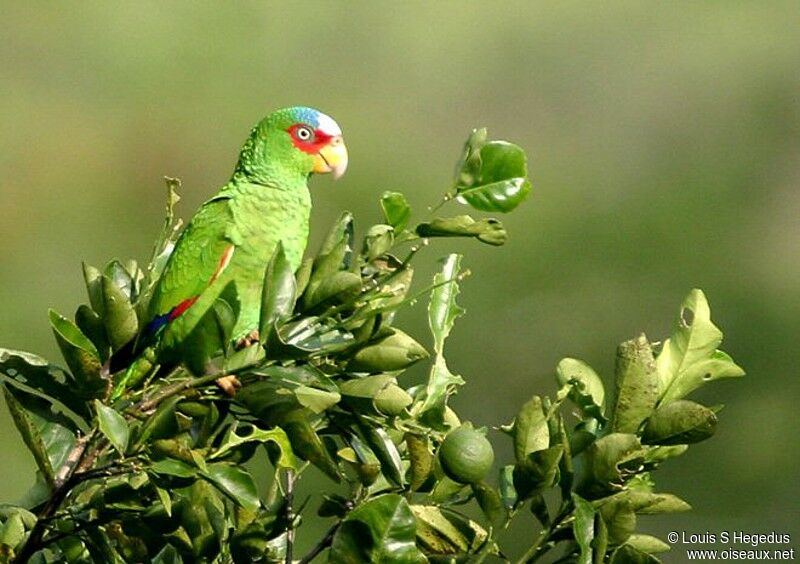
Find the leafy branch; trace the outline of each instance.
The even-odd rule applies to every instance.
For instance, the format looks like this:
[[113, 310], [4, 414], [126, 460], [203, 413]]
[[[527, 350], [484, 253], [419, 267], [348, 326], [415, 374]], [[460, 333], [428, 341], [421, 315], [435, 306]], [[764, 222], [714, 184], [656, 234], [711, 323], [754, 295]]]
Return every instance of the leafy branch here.
[[[491, 140], [483, 128], [469, 135], [451, 186], [423, 223], [416, 223], [404, 194], [386, 191], [380, 199], [381, 222], [366, 229], [358, 246], [352, 214], [342, 213], [316, 253], [294, 273], [279, 245], [265, 271], [258, 339], [238, 346], [231, 337], [236, 319], [236, 287], [214, 284], [164, 333], [165, 340], [193, 339], [183, 358], [169, 362], [152, 349], [130, 356], [146, 323], [147, 303], [169, 257], [181, 225], [174, 212], [180, 181], [167, 179], [166, 220], [145, 268], [132, 261], [113, 261], [101, 269], [86, 264], [82, 269], [89, 299], [69, 318], [51, 310], [49, 319], [66, 368], [61, 368], [31, 353], [0, 349], [0, 380], [11, 415], [38, 468], [36, 483], [18, 505], [0, 505], [0, 562], [293, 562], [307, 502], [315, 504], [320, 519], [331, 520], [326, 532], [299, 562], [306, 564], [326, 555], [329, 562], [483, 561], [491, 555], [510, 562], [534, 562], [554, 550], [567, 562], [653, 562], [665, 543], [634, 531], [640, 515], [688, 510], [688, 504], [672, 494], [656, 492], [653, 475], [662, 463], [714, 434], [718, 411], [685, 398], [704, 384], [744, 373], [719, 347], [723, 336], [712, 322], [704, 293], [694, 289], [681, 306], [675, 331], [659, 348], [643, 335], [620, 344], [612, 387], [583, 361], [567, 358], [558, 363], [554, 396], [533, 395], [500, 431], [513, 443], [513, 460], [501, 461], [495, 478], [494, 432], [460, 419], [450, 401], [471, 375], [453, 374], [446, 359], [446, 341], [464, 310], [457, 302], [467, 270], [459, 254], [447, 254], [432, 281], [416, 288], [413, 267], [431, 246], [428, 240], [464, 236], [495, 247], [506, 242], [507, 232], [499, 219], [468, 215], [436, 216], [443, 204], [454, 200], [480, 212], [509, 213], [530, 193], [525, 152], [514, 144]], [[526, 507], [541, 522], [527, 551], [513, 559], [500, 548], [508, 525]], [[396, 312], [427, 298], [430, 348], [396, 325]], [[273, 479], [267, 492], [259, 492], [251, 472], [258, 452], [265, 452]], [[312, 466], [331, 480], [329, 492], [305, 492], [303, 477]], [[418, 363], [428, 364], [427, 381], [413, 387], [403, 382], [405, 370]], [[215, 384], [220, 378], [236, 376], [242, 387], [231, 397]], [[215, 327], [216, 333], [198, 338], [196, 327]], [[480, 508], [481, 519], [470, 517], [469, 505]]]

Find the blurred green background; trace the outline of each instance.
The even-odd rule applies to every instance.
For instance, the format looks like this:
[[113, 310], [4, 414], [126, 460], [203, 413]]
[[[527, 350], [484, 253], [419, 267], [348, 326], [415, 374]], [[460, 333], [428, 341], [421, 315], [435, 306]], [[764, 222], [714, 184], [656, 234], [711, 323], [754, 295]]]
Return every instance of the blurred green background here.
[[[652, 533], [735, 530], [790, 532], [798, 540], [798, 423], [800, 299], [800, 17], [796, 2], [558, 2], [406, 3], [52, 3], [4, 2], [0, 30], [0, 345], [59, 357], [45, 317], [48, 306], [68, 314], [85, 299], [79, 261], [102, 263], [113, 257], [146, 257], [163, 217], [163, 175], [180, 176], [185, 184], [179, 213], [185, 218], [230, 175], [239, 146], [254, 122], [276, 107], [307, 103], [333, 115], [343, 128], [351, 156], [350, 172], [334, 186], [328, 178], [315, 179], [312, 250], [339, 210], [352, 209], [362, 229], [379, 218], [378, 195], [385, 189], [405, 191], [419, 216], [446, 190], [463, 140], [472, 126], [488, 126], [492, 136], [512, 140], [528, 150], [533, 196], [506, 220], [511, 240], [499, 250], [476, 243], [438, 243], [426, 250], [429, 269], [451, 248], [464, 252], [474, 274], [463, 285], [462, 302], [468, 310], [448, 343], [450, 363], [469, 383], [454, 400], [455, 409], [479, 424], [506, 423], [530, 394], [554, 392], [553, 367], [562, 356], [578, 356], [610, 377], [617, 343], [644, 330], [654, 341], [668, 335], [684, 295], [693, 287], [703, 287], [726, 338], [723, 347], [749, 372], [745, 380], [720, 382], [699, 394], [701, 400], [726, 403], [717, 437], [670, 463], [655, 476], [661, 489], [679, 494], [696, 507], [692, 513], [640, 520], [641, 528]], [[3, 462], [0, 501], [13, 500], [32, 482], [33, 466], [4, 408], [0, 416], [0, 446]], [[404, 315], [404, 323], [425, 338], [423, 303]], [[512, 530], [518, 547], [533, 533], [530, 524]], [[666, 561], [682, 561], [675, 551]]]

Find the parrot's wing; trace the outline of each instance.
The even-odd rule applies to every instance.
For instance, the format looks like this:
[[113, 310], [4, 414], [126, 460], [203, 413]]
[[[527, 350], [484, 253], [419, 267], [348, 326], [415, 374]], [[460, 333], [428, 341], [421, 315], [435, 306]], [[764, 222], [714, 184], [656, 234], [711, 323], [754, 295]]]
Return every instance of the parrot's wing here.
[[148, 308], [152, 319], [165, 318], [164, 323], [184, 312], [216, 278], [229, 262], [235, 249], [236, 243], [230, 229], [233, 224], [233, 217], [229, 202], [231, 196], [221, 195], [206, 202], [195, 215], [180, 236], [155, 291]]

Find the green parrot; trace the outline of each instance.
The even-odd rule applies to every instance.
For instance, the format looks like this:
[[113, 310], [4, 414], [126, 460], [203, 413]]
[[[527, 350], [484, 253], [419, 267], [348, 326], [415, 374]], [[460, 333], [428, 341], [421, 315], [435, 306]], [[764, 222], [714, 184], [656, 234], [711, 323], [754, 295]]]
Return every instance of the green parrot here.
[[254, 127], [242, 148], [232, 178], [217, 194], [201, 206], [177, 240], [163, 272], [155, 287], [148, 306], [148, 324], [141, 339], [152, 343], [168, 324], [189, 310], [205, 289], [215, 282], [222, 284], [233, 282], [240, 307], [232, 334], [236, 341], [253, 339], [259, 324], [265, 267], [281, 241], [287, 261], [295, 271], [299, 267], [307, 242], [311, 201], [307, 181], [311, 174], [331, 173], [336, 180], [346, 171], [348, 158], [340, 127], [327, 115], [309, 107], [291, 107], [273, 112]]

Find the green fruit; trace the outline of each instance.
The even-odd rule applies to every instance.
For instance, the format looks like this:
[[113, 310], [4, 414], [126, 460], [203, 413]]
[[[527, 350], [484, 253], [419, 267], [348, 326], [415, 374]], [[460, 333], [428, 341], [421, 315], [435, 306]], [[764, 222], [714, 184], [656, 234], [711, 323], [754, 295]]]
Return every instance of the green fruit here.
[[493, 448], [484, 435], [468, 426], [462, 426], [447, 434], [440, 447], [438, 455], [442, 469], [448, 477], [460, 483], [468, 484], [477, 483], [485, 477], [491, 468], [494, 461]]

